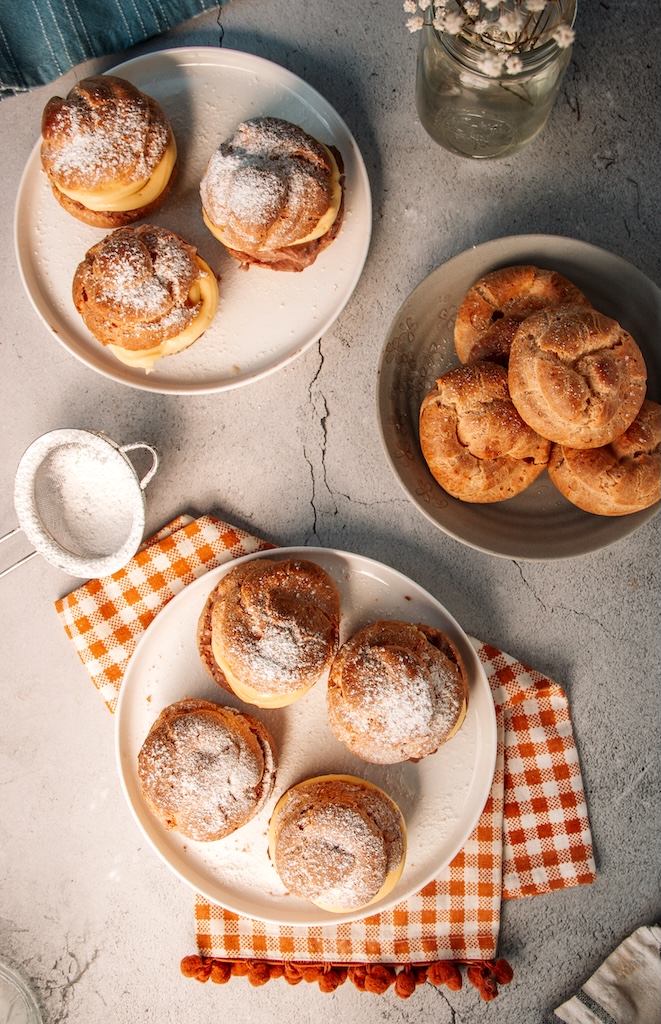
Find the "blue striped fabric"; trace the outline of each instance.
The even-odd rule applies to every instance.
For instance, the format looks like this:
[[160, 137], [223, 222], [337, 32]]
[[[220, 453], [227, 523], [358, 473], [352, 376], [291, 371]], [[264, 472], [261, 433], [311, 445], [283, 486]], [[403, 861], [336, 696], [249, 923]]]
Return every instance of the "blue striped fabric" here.
[[51, 82], [80, 63], [91, 58], [119, 52], [165, 31], [211, 8], [220, 6], [219, 0], [0, 0], [0, 96], [5, 96]]

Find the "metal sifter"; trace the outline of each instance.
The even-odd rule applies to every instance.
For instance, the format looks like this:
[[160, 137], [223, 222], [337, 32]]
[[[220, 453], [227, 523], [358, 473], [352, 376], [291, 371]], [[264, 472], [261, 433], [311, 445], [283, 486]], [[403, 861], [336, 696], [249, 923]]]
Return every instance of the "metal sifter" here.
[[[74, 576], [92, 578], [107, 575], [123, 567], [138, 549], [143, 538], [145, 523], [144, 490], [158, 468], [158, 455], [153, 446], [140, 442], [120, 446], [101, 432], [63, 427], [38, 437], [26, 451], [20, 461], [15, 477], [14, 502], [19, 526], [0, 538], [0, 543], [22, 531], [36, 549], [0, 573], [0, 578], [40, 553], [47, 561]], [[141, 478], [128, 457], [128, 452], [145, 449], [151, 456], [151, 465]]]

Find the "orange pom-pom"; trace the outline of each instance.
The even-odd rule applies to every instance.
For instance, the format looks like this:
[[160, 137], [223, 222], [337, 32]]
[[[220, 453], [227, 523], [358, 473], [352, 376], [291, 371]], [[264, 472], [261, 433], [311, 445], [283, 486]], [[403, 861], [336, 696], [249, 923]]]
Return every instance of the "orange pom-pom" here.
[[248, 976], [251, 965], [250, 961], [240, 959], [231, 962], [231, 972], [233, 976], [240, 977]]
[[303, 980], [301, 972], [297, 964], [288, 962], [284, 966], [284, 977], [288, 984], [293, 985], [298, 985]]
[[269, 981], [271, 976], [270, 965], [263, 961], [253, 961], [248, 972], [248, 980], [251, 985], [255, 987], [259, 987], [265, 984]]
[[510, 983], [513, 978], [513, 971], [509, 963], [504, 959], [498, 959], [492, 967], [492, 973], [496, 981], [500, 985], [505, 985]]
[[309, 964], [304, 967], [302, 971], [302, 979], [310, 983], [317, 982], [323, 973], [323, 965], [319, 964]]
[[415, 990], [417, 984], [415, 976], [411, 971], [404, 969], [397, 976], [394, 987], [396, 994], [401, 998], [409, 998]]
[[272, 979], [282, 977], [285, 973], [285, 965], [279, 962], [277, 963], [270, 963], [270, 975]]
[[387, 990], [396, 978], [396, 974], [394, 970], [383, 965], [379, 964], [367, 965], [365, 980], [365, 990], [377, 994], [381, 994]]
[[206, 982], [210, 976], [211, 970], [211, 963], [196, 955], [184, 957], [180, 964], [180, 969], [183, 975], [194, 979], [201, 982]]
[[479, 991], [480, 995], [484, 1001], [491, 1001], [497, 996], [498, 992], [497, 985], [488, 966], [484, 965], [470, 965], [467, 970], [467, 976], [469, 980]]
[[348, 972], [348, 976], [351, 981], [360, 991], [364, 991], [367, 971], [364, 965], [349, 966]]
[[230, 980], [232, 972], [231, 964], [220, 960], [214, 960], [211, 965], [210, 980], [217, 984], [225, 984]]
[[461, 989], [462, 985], [461, 973], [457, 965], [451, 961], [440, 960], [428, 965], [426, 972], [427, 980], [437, 988], [444, 984], [452, 990], [457, 991]]
[[319, 980], [319, 988], [322, 992], [329, 993], [334, 991], [346, 980], [346, 973], [336, 969], [330, 969], [322, 974]]

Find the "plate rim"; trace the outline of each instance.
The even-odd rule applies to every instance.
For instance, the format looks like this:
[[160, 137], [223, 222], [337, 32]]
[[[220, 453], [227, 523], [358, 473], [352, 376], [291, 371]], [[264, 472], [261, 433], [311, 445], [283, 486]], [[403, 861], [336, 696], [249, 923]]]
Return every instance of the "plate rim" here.
[[129, 793], [124, 771], [122, 750], [124, 706], [129, 700], [125, 695], [130, 692], [131, 663], [141, 647], [147, 646], [149, 632], [158, 620], [158, 615], [142, 634], [128, 664], [120, 690], [115, 713], [114, 745], [116, 766], [124, 797], [140, 833], [161, 861], [185, 884], [213, 903], [237, 914], [277, 926], [312, 927], [332, 926], [362, 920], [368, 916], [385, 911], [412, 896], [441, 872], [464, 846], [479, 820], [491, 792], [497, 766], [498, 748], [498, 728], [496, 710], [490, 683], [470, 637], [443, 604], [423, 586], [400, 571], [376, 559], [340, 549], [305, 546], [290, 546], [256, 551], [230, 560], [204, 573], [172, 598], [164, 608], [171, 608], [177, 600], [191, 595], [191, 587], [204, 592], [204, 582], [215, 586], [217, 581], [238, 564], [260, 558], [279, 557], [328, 557], [355, 560], [362, 566], [391, 573], [408, 587], [413, 586], [441, 611], [462, 639], [471, 656], [475, 677], [474, 685], [481, 693], [482, 717], [478, 720], [485, 737], [478, 753], [484, 789], [471, 813], [463, 823], [444, 862], [436, 866], [423, 883], [403, 893], [391, 894], [375, 905], [352, 912], [336, 914], [318, 910], [311, 903], [308, 918], [304, 921], [284, 920], [266, 912], [258, 914], [229, 906], [194, 883], [167, 858], [153, 837], [144, 827]]
[[148, 393], [172, 395], [198, 395], [215, 394], [239, 388], [261, 380], [290, 364], [311, 347], [332, 327], [351, 299], [361, 279], [370, 249], [373, 229], [373, 216], [371, 186], [364, 158], [355, 138], [344, 119], [326, 97], [304, 79], [277, 62], [245, 51], [207, 46], [177, 46], [159, 50], [154, 50], [123, 61], [98, 73], [109, 75], [169, 62], [178, 70], [188, 66], [247, 69], [261, 69], [274, 75], [312, 107], [319, 118], [329, 125], [333, 122], [345, 136], [354, 161], [354, 186], [365, 222], [360, 235], [362, 245], [353, 244], [349, 257], [355, 260], [352, 273], [345, 286], [341, 300], [320, 323], [309, 327], [310, 338], [289, 347], [286, 355], [261, 368], [236, 377], [225, 377], [212, 383], [206, 382], [157, 381], [146, 374], [131, 376], [135, 371], [117, 360], [117, 366], [100, 364], [67, 341], [60, 331], [51, 326], [29, 285], [26, 268], [31, 265], [21, 235], [21, 219], [25, 214], [25, 206], [21, 201], [30, 181], [39, 176], [41, 136], [37, 138], [26, 160], [18, 185], [13, 214], [13, 239], [14, 255], [23, 288], [35, 313], [49, 335], [84, 366], [108, 380]]
[[[574, 253], [582, 250], [586, 253], [592, 252], [628, 268], [636, 277], [645, 281], [651, 295], [655, 293], [661, 309], [661, 288], [632, 262], [611, 250], [587, 241], [560, 234], [544, 233], [521, 233], [490, 239], [462, 250], [436, 266], [415, 285], [399, 306], [390, 322], [377, 361], [375, 400], [377, 424], [383, 451], [392, 472], [405, 495], [427, 520], [449, 537], [470, 548], [495, 557], [518, 561], [535, 562], [564, 561], [573, 558], [579, 558], [608, 548], [629, 536], [655, 516], [661, 508], [661, 502], [635, 513], [620, 517], [601, 517], [592, 515], [575, 507], [572, 513], [593, 521], [605, 520], [611, 522], [618, 520], [630, 527], [604, 541], [595, 533], [595, 543], [576, 551], [542, 553], [538, 555], [498, 550], [462, 536], [460, 532], [435, 518], [424, 502], [416, 497], [406, 485], [389, 446], [382, 414], [386, 353], [387, 347], [396, 325], [415, 301], [415, 297], [451, 264], [458, 264], [481, 252], [486, 253], [506, 245], [522, 249], [541, 247], [546, 243], [569, 246]], [[432, 487], [454, 502], [434, 479], [427, 471]], [[416, 445], [419, 443], [416, 428]]]

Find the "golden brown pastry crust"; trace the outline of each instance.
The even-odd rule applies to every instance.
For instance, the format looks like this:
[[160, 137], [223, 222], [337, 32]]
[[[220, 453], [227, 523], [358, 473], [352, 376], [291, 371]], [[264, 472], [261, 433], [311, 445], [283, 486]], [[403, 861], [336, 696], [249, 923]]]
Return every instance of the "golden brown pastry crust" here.
[[150, 224], [118, 229], [91, 247], [75, 272], [72, 291], [74, 304], [91, 333], [104, 345], [113, 344], [129, 351], [147, 350], [179, 335], [191, 325], [200, 312], [200, 302], [192, 303], [189, 296], [192, 288], [206, 273], [197, 260], [195, 248], [170, 231]]
[[593, 449], [575, 449], [565, 446], [553, 445], [548, 469], [551, 480], [566, 498], [584, 511], [603, 516], [617, 516], [631, 514], [649, 507], [661, 499], [661, 407], [656, 403], [646, 399], [634, 421], [621, 436], [605, 446]]
[[[330, 666], [339, 644], [340, 595], [334, 582], [325, 570], [315, 563], [301, 559], [277, 560], [261, 558], [240, 564], [223, 577], [205, 603], [198, 624], [198, 646], [203, 664], [219, 685], [233, 693], [237, 684], [248, 687], [255, 694], [255, 704], [262, 698], [272, 706], [288, 703], [294, 695], [300, 696], [323, 676]], [[241, 691], [241, 699], [249, 699]]]
[[440, 378], [422, 402], [419, 421], [420, 442], [422, 453], [434, 478], [452, 497], [475, 503], [488, 503], [511, 498], [529, 486], [545, 469], [550, 451], [550, 442], [538, 434], [520, 417], [509, 396], [507, 371], [500, 365], [484, 361], [464, 365], [449, 371]]
[[102, 75], [81, 80], [64, 99], [56, 95], [48, 101], [42, 115], [41, 162], [55, 197], [65, 210], [85, 223], [102, 228], [117, 228], [145, 218], [162, 203], [177, 177], [177, 162], [162, 192], [154, 200], [131, 211], [94, 211], [66, 195], [60, 189], [92, 191], [112, 185], [139, 182], [150, 177], [174, 139], [169, 121], [159, 104], [127, 81], [115, 76]]
[[265, 726], [251, 715], [204, 700], [188, 699], [166, 706], [152, 726], [138, 754], [138, 773], [144, 798], [151, 811], [166, 827], [194, 840], [208, 842], [220, 839], [244, 825], [262, 809], [273, 791], [276, 773], [276, 753], [274, 741]]
[[589, 305], [589, 301], [575, 285], [557, 272], [538, 268], [531, 265], [516, 265], [498, 269], [483, 276], [468, 291], [457, 312], [454, 333], [455, 349], [462, 364], [486, 359], [507, 366], [512, 339], [521, 321], [533, 313], [550, 305], [571, 303]]
[[271, 822], [270, 857], [282, 881], [291, 894], [337, 912], [356, 910], [368, 905], [378, 897], [389, 875], [400, 869], [405, 856], [405, 829], [402, 815], [395, 802], [380, 789], [355, 777], [327, 776], [311, 780], [290, 789], [276, 807]]
[[298, 244], [297, 240], [309, 235], [330, 207], [333, 198], [332, 179], [334, 169], [324, 146], [298, 126], [279, 118], [259, 117], [240, 124], [233, 135], [212, 155], [200, 185], [200, 192], [204, 213], [209, 222], [221, 231], [226, 249], [246, 269], [253, 264], [276, 270], [297, 272], [312, 264], [322, 250], [334, 240], [340, 229], [344, 215], [343, 160], [336, 147], [329, 147], [338, 166], [342, 188], [342, 199], [336, 218], [328, 230], [318, 238]]
[[608, 444], [624, 432], [636, 416], [645, 397], [647, 373], [643, 357], [634, 339], [619, 323], [593, 309], [582, 306], [554, 306], [531, 315], [520, 326], [512, 342], [508, 371], [509, 388], [512, 400], [522, 418], [541, 435], [559, 444], [577, 448], [593, 448]]
[[343, 644], [334, 660], [328, 683], [327, 704], [329, 723], [334, 734], [355, 755], [370, 763], [393, 764], [408, 760], [416, 761], [434, 752], [454, 734], [464, 718], [468, 701], [468, 674], [456, 645], [441, 631], [433, 627], [393, 620], [376, 622], [355, 633]]

